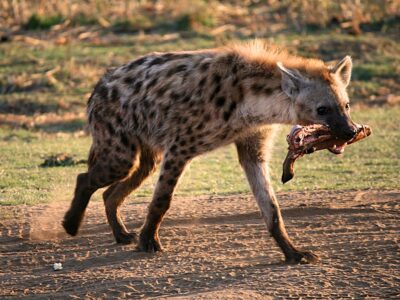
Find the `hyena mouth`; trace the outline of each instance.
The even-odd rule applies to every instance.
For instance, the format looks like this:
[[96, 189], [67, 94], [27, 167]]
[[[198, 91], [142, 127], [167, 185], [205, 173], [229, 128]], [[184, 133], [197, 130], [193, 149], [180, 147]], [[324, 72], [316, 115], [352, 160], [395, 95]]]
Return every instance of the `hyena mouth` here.
[[369, 126], [356, 124], [357, 128], [357, 132], [355, 136], [349, 140], [340, 139], [335, 136], [328, 126], [324, 125], [316, 125], [302, 126], [298, 125], [294, 126], [287, 137], [288, 147], [288, 153], [284, 162], [283, 167], [282, 182], [285, 183], [294, 177], [294, 162], [305, 154], [310, 154], [316, 151], [326, 149], [335, 154], [339, 154], [343, 153], [346, 146], [365, 138], [373, 132]]

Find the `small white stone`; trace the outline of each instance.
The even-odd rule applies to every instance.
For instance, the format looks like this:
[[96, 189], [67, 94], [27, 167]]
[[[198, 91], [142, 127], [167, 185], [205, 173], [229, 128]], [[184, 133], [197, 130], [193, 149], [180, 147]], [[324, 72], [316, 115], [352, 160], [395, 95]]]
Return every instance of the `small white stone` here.
[[63, 268], [62, 263], [54, 263], [53, 266], [54, 271], [62, 270]]

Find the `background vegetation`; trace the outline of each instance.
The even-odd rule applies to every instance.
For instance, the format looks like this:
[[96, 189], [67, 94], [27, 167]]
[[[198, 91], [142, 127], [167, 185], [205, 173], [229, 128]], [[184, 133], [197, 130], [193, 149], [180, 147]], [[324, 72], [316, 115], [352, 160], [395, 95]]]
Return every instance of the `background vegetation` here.
[[[283, 128], [277, 142], [272, 167], [277, 190], [397, 188], [400, 180], [398, 173], [400, 152], [398, 122], [400, 115], [400, 90], [399, 1], [325, 1], [321, 0], [267, 1], [167, 1], [121, 1], [116, 0], [56, 1], [0, 0], [0, 204], [33, 203], [54, 200], [66, 200], [71, 197], [76, 174], [86, 169], [84, 163], [91, 140], [85, 132], [85, 104], [93, 86], [107, 68], [122, 64], [142, 54], [152, 51], [184, 50], [214, 47], [236, 40], [246, 40], [258, 37], [288, 48], [292, 53], [329, 60], [339, 59], [347, 54], [352, 55], [355, 67], [349, 92], [352, 98], [355, 120], [372, 126], [375, 134], [365, 141], [347, 148], [342, 158], [326, 153], [317, 153], [301, 159], [297, 165], [296, 178], [284, 186], [279, 183], [282, 162], [285, 155], [285, 135], [289, 128]], [[247, 184], [237, 163], [234, 147], [226, 147], [195, 160], [184, 176], [178, 190], [179, 195], [238, 193], [248, 192]], [[134, 196], [149, 196], [156, 179], [154, 175]]]

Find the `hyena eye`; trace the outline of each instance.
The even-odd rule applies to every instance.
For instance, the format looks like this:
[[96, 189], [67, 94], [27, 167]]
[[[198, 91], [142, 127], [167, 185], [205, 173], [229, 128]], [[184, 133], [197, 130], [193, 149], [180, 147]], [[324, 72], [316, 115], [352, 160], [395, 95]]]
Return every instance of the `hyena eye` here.
[[346, 111], [347, 110], [350, 110], [350, 105], [348, 102], [345, 106]]
[[318, 107], [317, 110], [318, 115], [324, 115], [328, 114], [329, 110], [329, 108], [327, 107], [321, 106], [323, 107]]

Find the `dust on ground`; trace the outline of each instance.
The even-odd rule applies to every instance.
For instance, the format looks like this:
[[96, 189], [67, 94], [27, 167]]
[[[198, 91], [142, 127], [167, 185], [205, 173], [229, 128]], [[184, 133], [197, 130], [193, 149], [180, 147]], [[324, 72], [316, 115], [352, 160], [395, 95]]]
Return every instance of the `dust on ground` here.
[[[155, 255], [136, 252], [135, 245], [121, 246], [115, 244], [106, 220], [102, 202], [91, 202], [80, 234], [72, 239], [63, 232], [59, 222], [69, 203], [63, 202], [33, 206], [0, 206], [0, 298], [129, 298], [216, 299], [321, 298], [400, 298], [400, 251], [399, 240], [400, 224], [399, 211], [400, 190], [361, 191], [282, 193], [279, 197], [289, 234], [296, 243], [316, 252], [321, 258], [321, 262], [314, 265], [285, 265], [282, 255], [267, 232], [255, 202], [251, 196], [239, 196], [183, 198], [176, 198], [159, 233], [166, 251]], [[149, 199], [130, 200], [125, 203], [122, 213], [129, 229], [139, 231]], [[60, 271], [53, 271], [52, 267], [55, 262], [61, 262], [64, 268]]]

